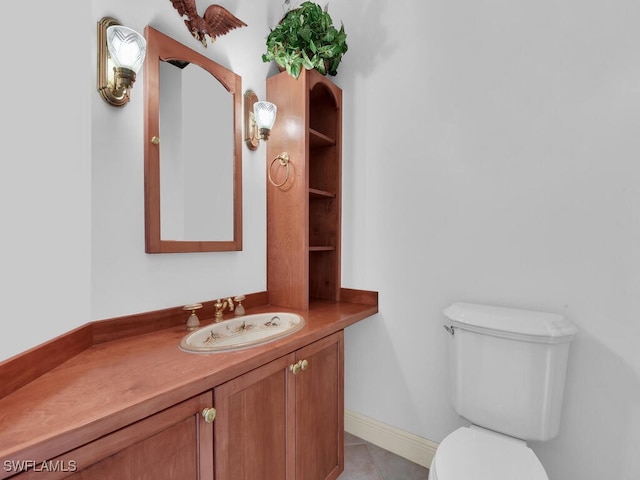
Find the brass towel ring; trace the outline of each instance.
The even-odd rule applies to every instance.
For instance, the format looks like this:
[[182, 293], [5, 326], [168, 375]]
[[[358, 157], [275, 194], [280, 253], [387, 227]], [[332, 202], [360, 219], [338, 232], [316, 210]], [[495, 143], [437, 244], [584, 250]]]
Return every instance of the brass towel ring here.
[[[290, 159], [288, 152], [283, 152], [274, 158], [271, 163], [268, 172], [268, 178], [271, 184], [272, 184], [276, 187], [279, 187], [283, 185], [287, 182], [290, 172], [289, 158]], [[273, 166], [276, 161], [280, 161], [279, 162], [281, 166], [286, 166], [286, 172], [284, 180], [280, 183], [275, 183], [272, 178], [271, 171]]]

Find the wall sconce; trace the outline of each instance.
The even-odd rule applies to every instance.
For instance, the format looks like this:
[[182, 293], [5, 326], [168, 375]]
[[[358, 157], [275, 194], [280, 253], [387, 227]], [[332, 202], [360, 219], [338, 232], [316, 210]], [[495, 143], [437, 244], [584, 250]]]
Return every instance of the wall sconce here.
[[275, 121], [277, 112], [277, 106], [272, 103], [264, 101], [258, 101], [257, 95], [251, 90], [247, 90], [244, 95], [244, 113], [245, 135], [245, 142], [250, 150], [256, 150], [259, 144], [259, 140], [268, 140], [269, 135]]
[[97, 46], [98, 64], [97, 89], [105, 101], [114, 106], [124, 106], [130, 100], [129, 93], [137, 74], [143, 63], [146, 53], [146, 40], [142, 35], [131, 29], [122, 25], [112, 17], [104, 17], [97, 24]]

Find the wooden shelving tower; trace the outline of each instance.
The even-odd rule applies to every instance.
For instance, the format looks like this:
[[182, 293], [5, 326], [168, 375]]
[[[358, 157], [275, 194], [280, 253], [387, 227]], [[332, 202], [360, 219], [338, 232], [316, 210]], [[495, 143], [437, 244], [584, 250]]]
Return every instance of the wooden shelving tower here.
[[283, 152], [289, 153], [289, 179], [279, 188], [267, 182], [267, 288], [271, 305], [307, 310], [311, 298], [340, 301], [341, 275], [341, 203], [342, 91], [331, 80], [314, 70], [303, 70], [297, 80], [284, 71], [267, 79], [267, 100], [276, 104], [278, 108], [277, 119], [267, 143], [267, 167], [275, 183], [282, 183], [287, 169], [274, 159]]

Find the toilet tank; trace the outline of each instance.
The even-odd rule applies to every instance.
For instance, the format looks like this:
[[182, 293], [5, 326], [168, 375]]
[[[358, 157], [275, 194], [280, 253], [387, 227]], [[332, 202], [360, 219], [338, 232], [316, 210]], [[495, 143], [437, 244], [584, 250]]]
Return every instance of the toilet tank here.
[[558, 435], [570, 343], [577, 331], [576, 327], [561, 315], [549, 313], [468, 303], [454, 303], [443, 311], [449, 322], [445, 326], [449, 332], [450, 393], [453, 406], [458, 414], [476, 425], [527, 441], [546, 441]]

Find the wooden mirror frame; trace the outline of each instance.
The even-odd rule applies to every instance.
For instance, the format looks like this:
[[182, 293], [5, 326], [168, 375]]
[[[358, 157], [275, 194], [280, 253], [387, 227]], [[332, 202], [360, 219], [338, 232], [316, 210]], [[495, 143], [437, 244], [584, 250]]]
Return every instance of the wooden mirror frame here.
[[[242, 81], [240, 76], [148, 25], [144, 32], [147, 43], [147, 52], [144, 73], [144, 126], [145, 216], [145, 252], [150, 253], [167, 253], [237, 251], [242, 250], [242, 134], [241, 130], [242, 112]], [[233, 239], [220, 241], [210, 240], [162, 240], [161, 234], [160, 187], [159, 92], [159, 69], [160, 61], [181, 60], [197, 65], [210, 73], [233, 95], [234, 112], [233, 117], [234, 146], [233, 185]]]

